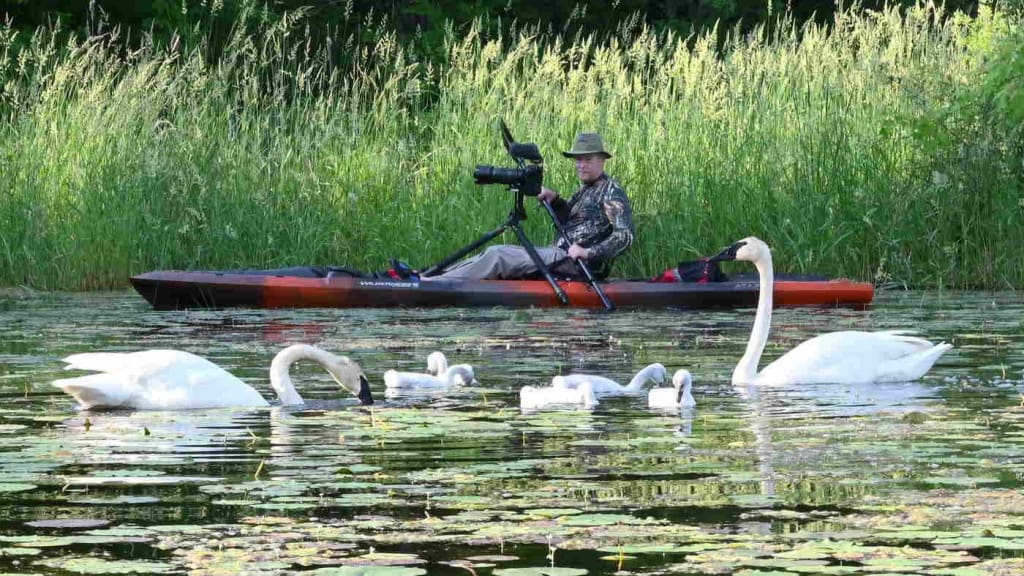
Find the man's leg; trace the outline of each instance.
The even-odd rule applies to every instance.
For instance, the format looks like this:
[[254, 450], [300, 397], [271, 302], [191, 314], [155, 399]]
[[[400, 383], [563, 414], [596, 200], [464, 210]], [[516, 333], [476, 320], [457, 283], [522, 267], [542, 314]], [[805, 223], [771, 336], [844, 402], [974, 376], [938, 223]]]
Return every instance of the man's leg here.
[[[497, 245], [486, 248], [482, 253], [458, 262], [443, 274], [421, 279], [427, 281], [435, 280], [458, 281], [484, 279], [517, 279], [537, 271], [537, 267], [524, 248], [517, 245]], [[555, 247], [537, 247], [537, 252], [547, 266], [567, 258], [566, 252]]]

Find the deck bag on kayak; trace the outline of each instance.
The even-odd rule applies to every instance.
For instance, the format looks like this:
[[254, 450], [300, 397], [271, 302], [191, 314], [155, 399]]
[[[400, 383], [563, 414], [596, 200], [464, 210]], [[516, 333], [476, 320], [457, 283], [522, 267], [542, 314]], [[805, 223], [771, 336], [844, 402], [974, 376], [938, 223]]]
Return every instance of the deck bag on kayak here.
[[673, 282], [700, 283], [723, 282], [728, 279], [726, 275], [722, 273], [717, 262], [713, 262], [708, 258], [702, 258], [692, 261], [682, 261], [675, 267], [667, 269], [660, 275], [651, 280], [655, 282]]
[[410, 266], [406, 263], [394, 258], [390, 259], [391, 268], [381, 273], [384, 277], [397, 280], [415, 281], [419, 281], [419, 274]]

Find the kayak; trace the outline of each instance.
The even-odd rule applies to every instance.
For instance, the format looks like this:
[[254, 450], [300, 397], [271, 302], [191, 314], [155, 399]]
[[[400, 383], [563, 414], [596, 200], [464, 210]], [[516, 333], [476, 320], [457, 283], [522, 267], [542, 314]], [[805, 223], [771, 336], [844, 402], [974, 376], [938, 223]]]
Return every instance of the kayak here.
[[[372, 307], [434, 307], [445, 306], [468, 307], [562, 307], [549, 282], [541, 280], [422, 281], [328, 275], [324, 277], [307, 277], [284, 274], [244, 272], [154, 271], [130, 277], [132, 287], [156, 309], [219, 308], [237, 307], [274, 308], [326, 307], [335, 308]], [[663, 282], [640, 280], [611, 280], [600, 282], [602, 290], [617, 308], [727, 308], [756, 306], [759, 284], [756, 278], [737, 278], [729, 281], [701, 283]], [[866, 306], [872, 302], [873, 284], [848, 280], [798, 279], [779, 279], [774, 286], [774, 306]], [[582, 281], [559, 281], [560, 285], [567, 295], [570, 307], [603, 308], [603, 303], [591, 285]]]

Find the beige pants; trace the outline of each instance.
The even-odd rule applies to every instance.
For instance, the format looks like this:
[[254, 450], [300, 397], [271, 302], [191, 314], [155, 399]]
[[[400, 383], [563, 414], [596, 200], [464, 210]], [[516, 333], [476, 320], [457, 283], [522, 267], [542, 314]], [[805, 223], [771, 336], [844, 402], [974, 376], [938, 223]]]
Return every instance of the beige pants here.
[[[524, 247], [516, 245], [493, 245], [476, 255], [457, 262], [441, 274], [420, 279], [424, 281], [442, 280], [449, 281], [457, 281], [487, 279], [517, 279], [538, 271], [537, 267]], [[538, 255], [555, 275], [571, 275], [577, 272], [576, 264], [570, 259], [565, 251], [554, 247], [536, 247]]]

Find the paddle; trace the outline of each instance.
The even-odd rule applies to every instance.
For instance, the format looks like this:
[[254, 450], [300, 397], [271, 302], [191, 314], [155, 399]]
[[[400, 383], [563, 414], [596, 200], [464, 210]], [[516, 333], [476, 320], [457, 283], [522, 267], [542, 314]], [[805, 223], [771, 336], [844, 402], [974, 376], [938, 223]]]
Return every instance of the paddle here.
[[[575, 259], [576, 264], [586, 279], [600, 298], [606, 309], [610, 311], [614, 309], [614, 305], [600, 287], [597, 281], [586, 264], [582, 259]], [[573, 244], [566, 234], [556, 213], [548, 201], [541, 201], [550, 216], [557, 231], [564, 242], [570, 246]]]

